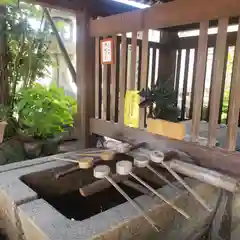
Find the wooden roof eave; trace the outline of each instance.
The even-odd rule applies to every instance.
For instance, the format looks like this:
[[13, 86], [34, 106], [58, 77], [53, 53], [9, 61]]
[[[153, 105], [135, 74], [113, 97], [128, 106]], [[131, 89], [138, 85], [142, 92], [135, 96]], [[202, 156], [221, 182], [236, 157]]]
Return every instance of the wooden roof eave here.
[[37, 3], [44, 6], [63, 10], [66, 10], [74, 12], [82, 11], [83, 9], [87, 9], [89, 12], [91, 16], [99, 16], [103, 17], [120, 13], [131, 11], [136, 9], [137, 8], [128, 5], [113, 1], [107, 0], [67, 0], [69, 1], [63, 0], [37, 0]]

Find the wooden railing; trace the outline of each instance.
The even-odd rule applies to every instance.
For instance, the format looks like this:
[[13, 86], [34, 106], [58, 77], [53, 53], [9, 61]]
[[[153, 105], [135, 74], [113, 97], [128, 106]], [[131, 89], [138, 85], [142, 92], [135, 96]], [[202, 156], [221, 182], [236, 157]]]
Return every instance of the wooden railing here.
[[[163, 29], [168, 32], [177, 30], [176, 26], [191, 24], [197, 24], [200, 30], [197, 45], [190, 43], [191, 37], [188, 44], [180, 41], [180, 47], [186, 49], [186, 65], [189, 66], [189, 59], [190, 49], [194, 49], [195, 55], [195, 64], [193, 65], [195, 70], [193, 81], [191, 106], [192, 110], [192, 129], [191, 133], [192, 141], [197, 141], [199, 133], [199, 128], [202, 112], [207, 56], [209, 44], [214, 46], [214, 60], [212, 70], [212, 76], [211, 99], [209, 105], [209, 122], [208, 143], [210, 147], [215, 146], [216, 142], [216, 130], [219, 119], [221, 101], [224, 83], [223, 76], [225, 73], [228, 44], [227, 29], [230, 17], [238, 17], [240, 14], [240, 4], [239, 0], [212, 0], [210, 4], [208, 0], [197, 1], [187, 0], [181, 0], [163, 4], [151, 8], [95, 20], [92, 20], [90, 24], [90, 35], [96, 38], [96, 105], [96, 117], [106, 120], [118, 121], [119, 125], [123, 123], [124, 111], [124, 98], [126, 89], [129, 88], [143, 89], [148, 85], [149, 60], [150, 45], [148, 39], [148, 33], [149, 29]], [[233, 71], [231, 84], [228, 116], [227, 139], [226, 149], [235, 151], [239, 113], [240, 93], [240, 27], [237, 34], [235, 46], [235, 54], [233, 66]], [[116, 44], [115, 52], [116, 60], [114, 64], [110, 66], [105, 65], [101, 68], [99, 64], [99, 38], [111, 35], [115, 42], [119, 42], [117, 34], [121, 33], [121, 48]], [[132, 32], [131, 75], [129, 84], [127, 78], [127, 51], [128, 41], [126, 35], [127, 32]], [[186, 88], [188, 77], [188, 66], [185, 70], [182, 107], [183, 111], [180, 117], [184, 118], [186, 102]], [[208, 35], [208, 29], [213, 20], [218, 20], [218, 33], [216, 37]], [[137, 52], [141, 59], [141, 65], [139, 73], [137, 77], [137, 86], [135, 86], [135, 67]], [[138, 31], [142, 31], [142, 40], [137, 51], [136, 37]], [[140, 115], [140, 128], [144, 128], [145, 112], [141, 110]], [[179, 69], [181, 50], [178, 55], [176, 76], [179, 77]], [[159, 49], [161, 57], [161, 47], [160, 43]], [[172, 49], [176, 53], [175, 45]], [[160, 68], [158, 75], [161, 74]]]
[[[121, 115], [124, 111], [124, 99], [125, 93], [127, 89], [135, 90], [141, 90], [141, 75], [143, 63], [142, 62], [142, 40], [137, 39], [137, 33], [133, 33], [132, 38], [126, 38], [126, 36], [116, 36], [112, 37], [114, 44], [114, 63], [110, 65], [102, 65], [100, 62], [100, 43], [101, 38], [96, 38], [96, 72], [95, 81], [96, 85], [95, 112], [95, 117], [101, 119], [110, 120], [115, 122], [119, 122], [123, 121], [123, 115]], [[148, 44], [147, 69], [146, 84], [144, 88], [147, 86], [152, 87], [156, 82], [158, 75], [160, 51], [161, 47], [160, 43], [156, 42], [150, 42], [149, 40]]]
[[[180, 120], [192, 119], [192, 114], [194, 93], [194, 89], [193, 87], [195, 82], [196, 74], [197, 51], [198, 47], [198, 36], [191, 36], [189, 37], [185, 37], [179, 38], [178, 59], [176, 69], [176, 76], [175, 89], [179, 92], [178, 97], [178, 106], [181, 112], [180, 115]], [[228, 114], [226, 112], [226, 119], [221, 120], [223, 113], [223, 103], [226, 104], [226, 98], [224, 103], [223, 101], [225, 89], [225, 81], [227, 77], [229, 81], [229, 87], [231, 86], [232, 68], [231, 64], [231, 60], [229, 60], [228, 56], [233, 56], [235, 47], [236, 46], [237, 32], [228, 32], [227, 37], [226, 44], [222, 48], [223, 52], [225, 49], [225, 55], [223, 64], [222, 68], [218, 73], [218, 79], [221, 78], [222, 80], [222, 84], [220, 97], [219, 104], [219, 110], [218, 123], [227, 123]], [[203, 87], [204, 93], [208, 94], [201, 107], [202, 109], [201, 120], [209, 121], [210, 102], [212, 95], [213, 77], [214, 79], [213, 73], [215, 53], [216, 46], [217, 34], [208, 35], [208, 52], [206, 64], [207, 71], [210, 73], [209, 76], [205, 75], [204, 83]], [[206, 88], [206, 82], [210, 82], [210, 88]], [[183, 79], [180, 85], [180, 78]], [[181, 77], [180, 74], [181, 70], [182, 72]], [[225, 109], [224, 113], [227, 111]]]

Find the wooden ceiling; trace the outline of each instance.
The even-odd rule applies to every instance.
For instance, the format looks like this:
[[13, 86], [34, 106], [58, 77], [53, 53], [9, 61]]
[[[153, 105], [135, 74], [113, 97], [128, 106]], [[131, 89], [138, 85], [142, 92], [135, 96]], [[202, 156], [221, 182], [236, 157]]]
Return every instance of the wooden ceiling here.
[[49, 7], [59, 9], [73, 11], [75, 12], [80, 11], [83, 9], [88, 9], [92, 16], [105, 16], [112, 15], [125, 12], [136, 10], [136, 8], [128, 5], [113, 1], [109, 0], [37, 0], [38, 4]]
[[[38, 3], [46, 6], [58, 9], [64, 9], [72, 11], [80, 11], [84, 8], [87, 8], [90, 12], [92, 16], [107, 16], [125, 12], [136, 10], [137, 8], [121, 3], [110, 0], [37, 0]], [[159, 3], [163, 3], [168, 2], [173, 0], [160, 0], [162, 1], [156, 0], [133, 0], [131, 1], [139, 2], [151, 5]]]
[[174, 0], [133, 0], [136, 2], [142, 3], [146, 4], [151, 5], [159, 3], [163, 3], [172, 1]]

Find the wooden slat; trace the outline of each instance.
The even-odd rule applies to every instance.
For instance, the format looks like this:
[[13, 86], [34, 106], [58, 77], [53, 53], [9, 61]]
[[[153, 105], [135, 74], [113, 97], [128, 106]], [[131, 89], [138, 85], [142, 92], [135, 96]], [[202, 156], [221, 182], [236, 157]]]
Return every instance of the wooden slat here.
[[[152, 90], [155, 85], [156, 75], [155, 77], [156, 63], [156, 54], [157, 50], [156, 48], [152, 48], [152, 64], [151, 68], [152, 66], [151, 71], [152, 72], [151, 79], [151, 88]], [[150, 106], [149, 111], [149, 116], [152, 116], [153, 110], [153, 106]]]
[[194, 52], [194, 59], [193, 74], [192, 84], [191, 93], [190, 107], [189, 114], [189, 118], [192, 119], [193, 103], [194, 98], [194, 94], [195, 88], [194, 90], [196, 79], [196, 74], [197, 58], [197, 50], [195, 47]]
[[231, 17], [238, 16], [240, 12], [240, 0], [211, 0], [211, 4], [209, 4], [209, 0], [194, 1], [192, 0], [182, 0], [180, 1], [174, 1], [167, 3], [163, 4], [159, 4], [147, 9], [130, 12], [116, 15], [105, 18], [101, 18], [96, 20], [92, 20], [90, 26], [90, 32], [92, 36], [104, 36], [110, 34], [116, 34], [122, 32], [127, 32], [140, 31], [143, 29], [149, 29], [164, 28], [174, 26], [178, 26], [192, 23], [208, 21], [212, 19], [218, 19], [233, 16]]
[[228, 120], [227, 142], [226, 146], [228, 150], [233, 151], [234, 151], [236, 146], [237, 130], [239, 113], [240, 95], [240, 80], [239, 82], [240, 76], [240, 24], [239, 22], [239, 27], [236, 46], [235, 51], [234, 63], [233, 68], [233, 73], [231, 85], [230, 103], [229, 107]]
[[120, 70], [119, 89], [120, 93], [119, 106], [119, 123], [124, 124], [124, 101], [125, 97], [126, 81], [126, 76], [127, 52], [127, 41], [126, 34], [122, 34], [121, 46], [120, 65]]
[[[142, 53], [141, 70], [141, 75], [140, 86], [140, 90], [145, 89], [145, 91], [147, 86], [148, 70], [148, 54], [149, 50], [148, 43], [148, 30], [144, 30], [143, 32], [142, 47]], [[145, 120], [145, 109], [140, 109], [140, 122], [139, 124], [140, 128], [144, 128]]]
[[156, 63], [156, 51], [157, 53], [156, 48], [152, 48], [153, 51], [152, 60], [153, 58], [152, 63], [152, 68], [151, 73], [152, 71], [151, 82], [151, 88], [153, 88], [155, 84], [156, 76], [155, 77]]
[[106, 120], [107, 118], [107, 114], [108, 102], [107, 98], [108, 100], [107, 92], [108, 94], [108, 79], [107, 81], [108, 73], [108, 67], [107, 65], [103, 65], [102, 68], [102, 119]]
[[141, 76], [141, 69], [142, 55], [142, 43], [138, 45], [138, 52], [139, 56], [138, 63], [138, 75], [137, 86], [137, 90], [140, 90]]
[[114, 61], [112, 65], [111, 63], [111, 104], [111, 118], [110, 116], [111, 121], [115, 121], [116, 119], [116, 115], [117, 91], [116, 92], [117, 86], [117, 47], [118, 49], [117, 41], [117, 37], [116, 35], [111, 39], [113, 39], [114, 47]]
[[177, 64], [176, 68], [177, 68], [176, 74], [175, 87], [174, 85], [175, 89], [177, 98], [176, 101], [176, 105], [178, 105], [178, 97], [179, 89], [180, 73], [181, 65], [182, 51], [180, 48], [178, 51]]
[[100, 74], [100, 42], [98, 36], [95, 40], [95, 117], [98, 118], [100, 117], [100, 112], [101, 110], [100, 103], [101, 105], [99, 93], [100, 89], [100, 84], [99, 80]]
[[212, 147], [216, 145], [216, 131], [218, 122], [219, 110], [220, 103], [221, 89], [223, 79], [223, 75], [226, 46], [227, 36], [228, 18], [224, 18], [224, 19], [219, 20], [218, 34], [217, 39], [215, 52], [213, 73], [213, 77], [211, 85], [211, 94], [209, 122], [208, 139], [208, 143], [210, 147]]
[[227, 73], [228, 56], [228, 46], [227, 44], [225, 53], [224, 68], [223, 73], [224, 73], [222, 85], [221, 90], [220, 104], [219, 109], [219, 113], [218, 122], [220, 125], [221, 121], [222, 114], [223, 102], [224, 96], [225, 84]]
[[107, 107], [106, 116], [106, 120], [110, 120], [111, 116], [111, 66], [109, 65], [107, 65]]
[[130, 82], [129, 86], [130, 90], [134, 90], [136, 85], [136, 66], [137, 50], [137, 32], [133, 32], [132, 34], [131, 49], [131, 58], [130, 75]]
[[182, 122], [185, 118], [186, 102], [187, 86], [188, 80], [189, 66], [190, 50], [191, 49], [187, 49], [186, 52], [185, 67], [184, 76], [183, 91], [182, 96], [182, 100], [181, 117]]
[[120, 124], [112, 123], [101, 120], [95, 119], [91, 119], [91, 131], [92, 133], [117, 139], [122, 140], [129, 141], [129, 139], [135, 140], [135, 143], [147, 142], [150, 148], [155, 149], [165, 152], [169, 151], [169, 149], [175, 149], [188, 154], [193, 158], [195, 163], [201, 166], [217, 170], [234, 175], [240, 176], [240, 152], [230, 152], [225, 149], [219, 148], [212, 148], [201, 146], [199, 144], [183, 141], [171, 139], [162, 136], [149, 133], [147, 131], [128, 127], [124, 127]]
[[91, 37], [90, 39], [88, 28], [90, 17], [87, 12], [84, 11], [76, 14], [77, 28], [77, 33], [76, 54], [77, 58], [76, 62], [77, 76], [77, 87], [78, 91], [77, 96], [77, 106], [78, 110], [77, 119], [77, 126], [78, 136], [80, 141], [82, 145], [81, 147], [90, 147], [90, 136], [89, 132], [90, 118], [95, 115], [94, 102], [95, 104], [95, 83], [94, 70], [95, 68], [94, 63], [95, 53], [94, 46], [95, 48], [95, 43]]
[[192, 129], [191, 133], [192, 141], [197, 141], [199, 130], [199, 126], [201, 115], [201, 111], [199, 111], [199, 106], [201, 106], [203, 97], [203, 87], [205, 78], [205, 74], [207, 55], [207, 48], [208, 34], [208, 30], [209, 22], [204, 22], [200, 23], [200, 32], [198, 48], [197, 62], [196, 71], [196, 79], [194, 89], [195, 87], [194, 93], [193, 108], [192, 125]]
[[213, 57], [211, 69], [212, 69], [211, 72], [210, 87], [209, 98], [208, 105], [207, 116], [206, 121], [209, 121], [210, 117], [210, 109], [212, 98], [212, 92], [213, 86], [212, 82], [213, 84], [214, 69], [214, 63], [215, 65], [214, 61], [216, 53], [216, 49], [214, 47], [213, 52]]
[[116, 81], [116, 99], [115, 116], [115, 122], [118, 122], [119, 116], [119, 94], [120, 96], [119, 90], [120, 80], [119, 82], [120, 76], [120, 71], [119, 73], [120, 65], [120, 45], [121, 39], [119, 38], [117, 38], [117, 42], [116, 59], [117, 72]]

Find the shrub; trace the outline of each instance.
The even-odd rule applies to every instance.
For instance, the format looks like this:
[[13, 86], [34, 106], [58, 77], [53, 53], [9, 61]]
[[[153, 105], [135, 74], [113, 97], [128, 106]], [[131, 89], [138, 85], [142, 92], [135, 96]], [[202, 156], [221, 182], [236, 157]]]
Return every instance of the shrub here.
[[28, 88], [21, 90], [18, 94], [16, 99], [15, 110], [19, 125], [21, 130], [27, 135], [36, 138], [40, 138], [44, 139], [53, 137], [57, 134], [64, 131], [65, 127], [73, 125], [73, 116], [76, 111], [76, 102], [73, 98], [64, 95], [64, 90], [53, 85], [49, 87], [44, 87], [39, 84], [35, 84], [32, 88]]
[[167, 81], [165, 82], [161, 82], [160, 86], [155, 86], [150, 90], [151, 89], [144, 90], [144, 89], [139, 93], [140, 95], [144, 100], [140, 103], [140, 107], [143, 108], [148, 108], [148, 107], [152, 108], [148, 117], [176, 122], [178, 121], [179, 111], [178, 107], [176, 106], [176, 102], [177, 96], [176, 92], [172, 87], [171, 82]]

